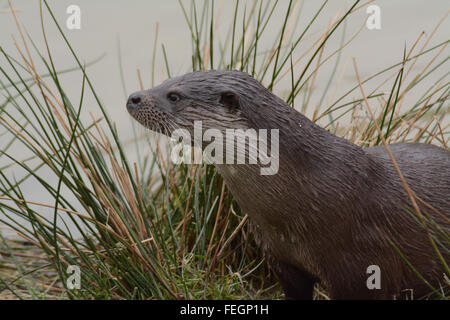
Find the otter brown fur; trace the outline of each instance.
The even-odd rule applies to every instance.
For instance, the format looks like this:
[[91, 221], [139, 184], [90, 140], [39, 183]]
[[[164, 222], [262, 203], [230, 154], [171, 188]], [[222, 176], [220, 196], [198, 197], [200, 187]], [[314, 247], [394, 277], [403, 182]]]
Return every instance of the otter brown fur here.
[[[389, 299], [402, 296], [402, 290], [412, 290], [416, 299], [432, 291], [411, 269], [394, 248], [393, 243], [421, 275], [434, 287], [448, 289], [444, 276], [444, 268], [430, 244], [429, 238], [413, 212], [411, 202], [384, 146], [362, 148], [330, 133], [314, 123], [273, 94], [248, 74], [236, 71], [201, 71], [170, 79], [155, 88], [135, 93], [130, 96], [127, 107], [132, 116], [145, 126], [168, 135], [176, 128], [192, 128], [193, 121], [202, 119], [204, 127], [224, 129], [229, 128], [279, 129], [279, 172], [274, 175], [261, 175], [257, 165], [228, 164], [216, 166], [244, 213], [248, 214], [258, 243], [266, 253], [287, 297], [297, 299], [312, 299], [314, 283], [319, 282], [328, 289], [332, 299]], [[416, 143], [402, 143], [389, 146], [408, 185], [421, 200], [419, 204], [422, 214], [429, 215], [447, 236], [450, 232], [448, 220], [450, 213], [450, 152], [436, 146]], [[368, 289], [366, 283], [368, 276], [367, 267], [371, 265], [378, 265], [381, 271], [381, 289]], [[442, 246], [437, 243], [445, 260], [449, 261], [448, 243]]]

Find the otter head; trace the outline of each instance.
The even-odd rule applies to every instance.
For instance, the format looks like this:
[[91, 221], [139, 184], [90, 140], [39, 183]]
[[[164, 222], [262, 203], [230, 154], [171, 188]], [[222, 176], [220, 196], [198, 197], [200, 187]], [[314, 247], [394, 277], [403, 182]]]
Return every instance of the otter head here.
[[130, 95], [127, 104], [128, 112], [142, 125], [152, 130], [170, 136], [172, 131], [179, 128], [187, 129], [192, 132], [195, 121], [202, 121], [202, 130], [217, 129], [223, 132], [227, 129], [250, 129], [252, 125], [248, 120], [247, 114], [252, 110], [248, 110], [258, 104], [257, 100], [266, 89], [256, 80], [246, 73], [237, 71], [212, 71], [200, 71], [169, 79], [160, 85], [148, 90], [139, 91]]
[[[286, 103], [274, 95], [247, 73], [235, 71], [220, 71], [212, 70], [195, 72], [167, 80], [160, 85], [151, 89], [137, 92], [130, 95], [127, 104], [127, 109], [134, 118], [144, 126], [152, 130], [172, 137], [176, 142], [181, 135], [183, 143], [191, 144], [202, 148], [207, 154], [206, 158], [216, 164], [247, 163], [251, 165], [255, 164], [270, 165], [269, 169], [261, 167], [261, 174], [275, 174], [278, 170], [278, 129], [289, 117], [291, 109]], [[179, 135], [180, 131], [187, 130], [189, 134]], [[275, 124], [275, 132], [267, 133], [267, 129], [273, 129]], [[259, 136], [258, 129], [263, 129], [263, 133]], [[273, 114], [272, 110], [276, 108], [279, 112]], [[201, 134], [201, 141], [195, 139]], [[270, 135], [270, 146], [267, 139]], [[212, 144], [206, 142], [214, 140]], [[225, 145], [225, 153], [222, 152]]]

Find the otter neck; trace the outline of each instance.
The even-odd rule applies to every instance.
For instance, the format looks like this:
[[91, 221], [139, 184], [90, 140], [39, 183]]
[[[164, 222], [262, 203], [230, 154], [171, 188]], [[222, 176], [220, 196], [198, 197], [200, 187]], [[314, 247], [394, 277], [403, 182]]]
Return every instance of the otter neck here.
[[[258, 223], [282, 229], [293, 219], [302, 216], [301, 223], [296, 225], [304, 231], [311, 230], [311, 224], [317, 224], [326, 223], [330, 218], [330, 213], [337, 215], [346, 210], [339, 210], [340, 205], [353, 201], [359, 201], [362, 188], [367, 188], [367, 178], [371, 173], [374, 164], [372, 159], [359, 147], [326, 131], [296, 111], [282, 119], [265, 119], [266, 123], [259, 121], [269, 128], [280, 128], [279, 135], [279, 170], [277, 174], [264, 176], [260, 174], [259, 165], [217, 165], [218, 169], [239, 205], [252, 219]], [[290, 217], [295, 211], [296, 217]]]

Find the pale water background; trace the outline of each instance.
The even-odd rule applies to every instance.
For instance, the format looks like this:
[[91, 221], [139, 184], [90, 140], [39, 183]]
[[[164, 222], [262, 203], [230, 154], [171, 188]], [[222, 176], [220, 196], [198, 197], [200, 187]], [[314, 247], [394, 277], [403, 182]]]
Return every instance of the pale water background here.
[[[151, 87], [151, 63], [156, 23], [159, 22], [159, 39], [156, 58], [155, 85], [167, 78], [160, 44], [165, 46], [172, 75], [179, 75], [191, 70], [191, 45], [190, 34], [178, 1], [149, 0], [145, 1], [81, 0], [52, 0], [48, 1], [70, 42], [80, 58], [87, 63], [106, 53], [102, 60], [88, 68], [88, 74], [99, 96], [116, 125], [124, 142], [132, 139], [131, 119], [125, 108], [126, 95], [140, 89], [136, 69], [140, 69], [145, 87]], [[340, 64], [331, 87], [334, 91], [339, 77], [343, 75], [335, 96], [339, 97], [356, 84], [351, 58], [356, 57], [362, 79], [402, 60], [404, 46], [409, 49], [422, 31], [429, 35], [438, 22], [450, 8], [449, 0], [380, 0], [372, 2], [381, 8], [381, 30], [369, 30], [365, 28], [343, 51]], [[41, 50], [45, 53], [39, 13], [39, 1], [25, 0], [14, 0], [13, 4], [21, 23]], [[75, 62], [53, 24], [50, 17], [44, 7], [45, 27], [57, 70], [75, 67]], [[332, 0], [326, 7], [297, 51], [301, 53], [323, 32], [340, 9], [343, 13], [353, 2], [344, 0]], [[0, 46], [9, 53], [18, 58], [11, 36], [20, 39], [6, 0], [0, 0]], [[261, 41], [261, 48], [271, 46], [280, 29], [288, 1], [282, 0]], [[75, 101], [79, 101], [81, 86], [81, 72], [71, 72], [60, 77], [67, 94]], [[22, 189], [28, 200], [52, 203], [52, 199], [31, 179], [22, 185]], [[225, 37], [232, 20], [234, 1], [226, 0], [223, 5], [217, 37]], [[318, 103], [334, 64], [331, 59], [318, 77], [310, 103]], [[66, 9], [71, 3], [81, 7], [81, 30], [67, 30], [65, 22], [68, 16]], [[305, 0], [297, 30], [302, 30], [323, 2], [314, 0]], [[347, 22], [347, 40], [364, 24], [367, 15], [364, 9], [352, 15]], [[450, 19], [447, 17], [427, 47], [429, 47], [450, 39]], [[424, 82], [411, 97], [412, 101], [423, 94], [423, 90], [448, 71], [448, 61], [440, 71]], [[86, 96], [83, 119], [90, 120], [89, 111], [99, 114], [93, 96]], [[326, 47], [324, 57], [338, 48], [341, 40], [340, 28]], [[12, 149], [18, 158], [25, 158], [29, 153], [18, 144]], [[429, 60], [429, 56], [416, 62], [414, 72], [420, 71]], [[125, 82], [122, 86], [119, 64], [119, 42]], [[4, 173], [19, 178], [23, 173], [16, 167]], [[130, 161], [136, 159], [134, 146], [129, 148]], [[0, 156], [0, 167], [10, 162]], [[323, 107], [328, 106], [332, 100], [324, 99]], [[0, 137], [0, 149], [7, 142]], [[144, 134], [145, 130], [139, 127], [138, 134]], [[448, 48], [441, 57], [450, 55]], [[240, 1], [245, 3], [250, 7], [252, 1]], [[216, 1], [215, 8], [220, 7], [220, 1]], [[282, 93], [282, 84], [276, 91]], [[0, 59], [0, 63], [5, 67], [5, 61]], [[140, 152], [146, 152], [144, 144]], [[350, 97], [359, 96], [359, 91]], [[185, 6], [189, 7], [189, 2], [184, 1]], [[41, 210], [50, 214], [52, 210]], [[39, 70], [44, 70], [43, 66], [39, 66]], [[5, 78], [0, 76], [1, 80], [5, 82]]]

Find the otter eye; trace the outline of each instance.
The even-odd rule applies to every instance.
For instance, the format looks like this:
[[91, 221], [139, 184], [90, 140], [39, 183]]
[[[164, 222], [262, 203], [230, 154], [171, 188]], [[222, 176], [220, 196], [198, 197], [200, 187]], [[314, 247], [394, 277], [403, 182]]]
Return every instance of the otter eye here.
[[168, 94], [167, 97], [171, 102], [176, 102], [180, 100], [181, 99], [180, 95], [179, 95], [176, 93], [172, 92]]

